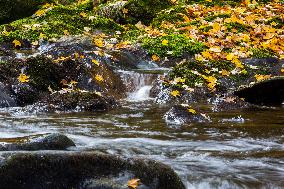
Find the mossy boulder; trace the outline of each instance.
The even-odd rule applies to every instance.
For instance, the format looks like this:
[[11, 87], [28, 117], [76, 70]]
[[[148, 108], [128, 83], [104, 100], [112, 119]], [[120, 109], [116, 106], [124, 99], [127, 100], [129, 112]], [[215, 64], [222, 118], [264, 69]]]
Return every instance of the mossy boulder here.
[[[12, 61], [0, 64], [0, 80], [4, 85], [7, 92], [6, 95], [14, 100], [18, 106], [24, 106], [36, 103], [47, 103], [50, 110], [60, 110], [65, 111], [78, 109], [88, 111], [99, 111], [108, 110], [117, 105], [116, 100], [123, 97], [125, 95], [121, 91], [124, 87], [120, 77], [115, 73], [111, 67], [106, 64], [102, 64], [98, 66], [90, 62], [86, 62], [75, 58], [69, 57], [63, 60], [55, 60], [43, 56], [36, 57], [23, 60], [19, 60], [15, 59]], [[20, 81], [19, 78], [22, 75], [29, 77], [27, 81]]]
[[[0, 168], [0, 184], [8, 189], [16, 188], [20, 189], [37, 188], [41, 188], [45, 189], [52, 188], [89, 188], [98, 189], [105, 188], [116, 189], [118, 188], [113, 186], [121, 185], [126, 189], [128, 180], [135, 178], [141, 179], [141, 184], [152, 189], [185, 189], [185, 187], [175, 172], [168, 166], [155, 161], [143, 159], [123, 159], [113, 155], [109, 155], [93, 152], [17, 152], [3, 153], [2, 151], [1, 156], [2, 158]], [[90, 187], [90, 182], [96, 183], [95, 187]], [[109, 182], [101, 182], [105, 180]], [[113, 185], [109, 183], [114, 183]]]
[[120, 23], [125, 24], [129, 23], [131, 24], [135, 24], [140, 21], [145, 24], [149, 25], [158, 12], [171, 6], [172, 2], [169, 0], [162, 1], [156, 0], [130, 0], [128, 1], [114, 1], [106, 4], [100, 5], [97, 9], [98, 14], [106, 17], [111, 18], [119, 22]]
[[24, 42], [28, 41], [29, 43], [41, 40], [53, 40], [61, 38], [62, 36], [84, 34], [86, 28], [90, 28], [90, 32], [97, 30], [104, 30], [110, 32], [110, 31], [123, 30], [121, 26], [110, 19], [94, 15], [92, 1], [86, 1], [85, 3], [79, 4], [63, 5], [59, 4], [46, 8], [42, 8], [40, 14], [29, 17], [22, 19], [17, 20], [8, 24], [0, 25], [0, 42], [10, 42], [12, 45], [12, 41], [16, 39], [22, 43], [22, 47]]
[[[56, 1], [50, 0], [0, 0], [0, 24], [6, 23], [19, 19], [30, 16], [38, 9], [39, 9], [39, 6], [45, 3], [51, 3]], [[75, 1], [71, 0], [60, 0], [59, 3], [68, 4]]]

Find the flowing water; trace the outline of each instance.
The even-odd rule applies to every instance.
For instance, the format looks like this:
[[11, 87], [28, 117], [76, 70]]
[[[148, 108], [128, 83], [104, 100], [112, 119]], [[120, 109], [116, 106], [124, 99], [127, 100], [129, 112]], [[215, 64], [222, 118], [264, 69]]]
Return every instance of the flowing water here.
[[107, 113], [84, 113], [38, 114], [31, 108], [14, 108], [2, 109], [0, 115], [0, 136], [2, 142], [6, 140], [2, 138], [11, 138], [24, 137], [38, 134], [59, 132], [65, 134], [75, 141], [77, 147], [71, 150], [95, 150], [130, 157], [136, 156], [154, 159], [170, 165], [180, 176], [188, 189], [199, 188], [224, 188], [228, 189], [239, 188], [284, 188], [284, 109], [280, 107], [274, 109], [254, 111], [241, 111], [217, 113], [210, 115], [213, 119], [211, 123], [199, 123], [184, 125], [168, 124], [162, 116], [171, 108], [165, 104], [158, 104], [149, 96], [153, 81], [158, 75], [137, 70], [135, 71], [119, 71], [128, 89], [128, 97], [121, 101], [121, 107]]

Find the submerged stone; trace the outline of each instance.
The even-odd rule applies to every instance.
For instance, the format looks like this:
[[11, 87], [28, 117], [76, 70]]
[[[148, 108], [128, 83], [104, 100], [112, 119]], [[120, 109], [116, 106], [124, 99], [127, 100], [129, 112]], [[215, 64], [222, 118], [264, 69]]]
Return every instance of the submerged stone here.
[[245, 101], [253, 104], [262, 105], [281, 105], [284, 101], [284, 78], [283, 76], [279, 76], [277, 77], [273, 77], [269, 79], [258, 82], [254, 84], [243, 87], [235, 91], [234, 94], [241, 98], [244, 98]]
[[49, 189], [56, 188], [60, 189], [75, 188], [90, 188], [97, 189], [108, 188], [110, 189], [127, 188], [127, 181], [134, 178], [139, 178], [144, 189], [146, 188], [157, 189], [185, 189], [183, 184], [175, 172], [168, 166], [155, 161], [143, 159], [124, 159], [111, 155], [107, 155], [94, 152], [58, 152], [1, 152], [0, 178], [0, 185], [5, 187], [7, 189], [13, 188], [24, 189], [36, 188]]
[[[44, 150], [64, 150], [68, 148], [68, 147], [75, 146], [74, 142], [66, 136], [61, 134], [51, 134], [46, 136], [46, 135], [34, 138], [28, 139], [28, 141], [23, 140], [22, 142], [20, 139], [13, 139], [12, 141], [16, 141], [12, 143], [2, 144], [0, 146], [0, 151], [16, 151], [25, 150], [29, 151]], [[11, 141], [12, 140], [7, 139], [5, 140], [7, 141]]]

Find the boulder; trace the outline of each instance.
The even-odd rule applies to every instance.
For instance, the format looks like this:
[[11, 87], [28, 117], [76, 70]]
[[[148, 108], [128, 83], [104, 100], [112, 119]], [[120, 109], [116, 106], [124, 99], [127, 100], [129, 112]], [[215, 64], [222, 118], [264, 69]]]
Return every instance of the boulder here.
[[127, 1], [113, 1], [109, 3], [105, 4], [102, 5], [97, 8], [97, 11], [98, 15], [113, 19], [114, 20], [119, 22], [120, 23], [124, 24], [128, 23], [135, 24], [140, 21], [143, 23], [148, 25], [159, 12], [164, 9], [168, 8], [172, 5], [172, 1], [168, 0], [163, 1], [155, 0], [131, 0]]
[[[68, 147], [75, 146], [74, 142], [66, 136], [61, 134], [52, 134], [48, 135], [44, 135], [39, 137], [27, 139], [29, 141], [17, 139], [12, 139], [16, 142], [11, 143], [1, 144], [0, 147], [0, 151], [17, 151], [26, 150], [30, 151], [43, 150], [66, 150]], [[9, 141], [9, 138], [4, 140]]]
[[[7, 89], [7, 94], [6, 92], [1, 96], [3, 99], [2, 107], [9, 106], [24, 106], [39, 103], [47, 103], [51, 109], [55, 109], [67, 111], [76, 109], [77, 107], [83, 110], [92, 111], [96, 111], [109, 110], [117, 104], [115, 100], [125, 97], [124, 89], [125, 87], [119, 75], [115, 73], [114, 69], [106, 63], [101, 63], [99, 67], [91, 62], [91, 58], [86, 60], [73, 57], [74, 54], [67, 56], [67, 58], [62, 60], [57, 60], [61, 55], [51, 53], [54, 52], [49, 50], [47, 54], [22, 60], [15, 59], [12, 61], [6, 62], [0, 65], [0, 80]], [[27, 82], [20, 82], [18, 78], [20, 74], [24, 74], [29, 77]], [[56, 59], [47, 58], [48, 55], [54, 55]]]
[[130, 158], [132, 159], [123, 159], [119, 157], [93, 152], [74, 152], [51, 151], [47, 152], [1, 152], [0, 178], [0, 185], [5, 187], [7, 189], [15, 189], [13, 188], [23, 189], [40, 188], [44, 189], [59, 188], [57, 189], [77, 188], [110, 189], [127, 188], [127, 181], [134, 178], [139, 178], [144, 189], [146, 188], [157, 189], [185, 189], [185, 187], [175, 172], [168, 166], [152, 160], [140, 159]]
[[58, 111], [79, 111], [100, 112], [106, 111], [112, 109], [118, 105], [114, 98], [109, 97], [104, 94], [101, 94], [97, 92], [88, 92], [73, 91], [64, 93], [57, 92], [49, 96], [48, 97], [45, 101], [43, 101], [47, 106], [47, 110], [51, 112]]
[[245, 101], [253, 104], [262, 105], [281, 105], [284, 101], [284, 77], [282, 76], [276, 76], [278, 77], [274, 77], [249, 85], [240, 87], [238, 90], [234, 91], [234, 94], [241, 98], [244, 98]]
[[198, 111], [194, 112], [190, 112], [189, 109], [191, 109], [190, 107], [186, 107], [181, 105], [174, 105], [169, 111], [165, 113], [164, 118], [168, 124], [180, 125], [184, 124], [197, 123], [202, 123], [209, 122], [211, 121], [210, 117], [205, 114], [201, 113]]

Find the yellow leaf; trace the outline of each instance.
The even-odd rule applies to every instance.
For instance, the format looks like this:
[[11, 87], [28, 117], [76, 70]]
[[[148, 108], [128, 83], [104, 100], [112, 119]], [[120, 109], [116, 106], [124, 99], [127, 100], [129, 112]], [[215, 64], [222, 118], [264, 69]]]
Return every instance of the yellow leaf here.
[[15, 40], [12, 42], [16, 48], [17, 46], [21, 47], [21, 45], [22, 45], [20, 41], [16, 40]]
[[97, 74], [95, 77], [96, 80], [100, 82], [104, 81], [103, 77], [102, 76]]
[[201, 56], [203, 55], [197, 54], [195, 56], [195, 60], [200, 61], [204, 61], [203, 57]]
[[127, 14], [129, 10], [125, 8], [122, 9], [123, 14]]
[[235, 65], [238, 69], [239, 68], [243, 69], [244, 67], [241, 62], [238, 58], [234, 58], [232, 61]]
[[246, 42], [250, 41], [250, 36], [246, 34], [245, 34], [243, 35], [242, 36], [242, 40]]
[[268, 33], [262, 38], [266, 40], [267, 40], [272, 38], [276, 35], [273, 33]]
[[93, 63], [98, 66], [100, 66], [100, 64], [97, 60], [93, 59], [92, 62]]
[[43, 39], [46, 38], [46, 35], [42, 33], [40, 33], [39, 38], [39, 39]]
[[65, 30], [63, 31], [64, 35], [70, 35], [69, 31], [67, 30]]
[[45, 14], [47, 12], [44, 10], [39, 10], [37, 11], [36, 11], [35, 15], [39, 17]]
[[31, 77], [26, 75], [22, 73], [18, 76], [18, 81], [22, 83], [30, 82], [29, 81], [29, 77]]
[[94, 38], [93, 40], [95, 45], [98, 47], [100, 47], [100, 48], [104, 46], [104, 43], [103, 38]]
[[176, 90], [175, 90], [171, 92], [171, 95], [175, 97], [180, 96], [180, 92]]
[[73, 85], [77, 85], [78, 82], [73, 80], [71, 80], [70, 83], [70, 85], [75, 86]]
[[87, 18], [87, 14], [85, 12], [81, 12], [80, 15], [80, 16], [85, 18], [86, 16]]
[[191, 109], [193, 108], [188, 108], [188, 112], [194, 114], [198, 113], [195, 111], [197, 110]]
[[213, 76], [208, 76], [208, 77], [204, 75], [201, 76], [209, 83], [207, 85], [209, 89], [213, 90], [215, 87], [217, 83], [217, 78], [216, 78]]
[[221, 27], [220, 24], [219, 24], [215, 22], [212, 26], [213, 27], [213, 31], [216, 32], [220, 31]]
[[229, 53], [226, 57], [226, 59], [230, 61], [233, 60], [233, 59], [235, 55], [233, 53]]
[[38, 46], [39, 44], [39, 42], [37, 41], [35, 41], [31, 43], [33, 46]]
[[133, 179], [129, 180], [127, 184], [130, 189], [137, 189], [138, 185], [139, 185], [140, 179]]
[[230, 71], [229, 73], [228, 71], [223, 69], [221, 73], [223, 77], [224, 76], [229, 76], [230, 75]]
[[201, 53], [203, 57], [207, 59], [212, 60], [213, 58], [210, 52], [208, 51], [204, 51]]
[[152, 60], [156, 62], [159, 62], [160, 60], [159, 56], [158, 56], [154, 54], [153, 56], [152, 54]]
[[163, 45], [167, 46], [168, 44], [168, 40], [164, 40], [162, 41], [162, 45]]
[[283, 69], [282, 67], [281, 72], [284, 73], [284, 68]]
[[270, 75], [262, 75], [258, 74], [254, 76], [258, 82], [259, 81], [260, 81], [268, 79], [272, 76]]

